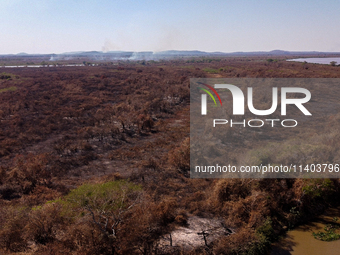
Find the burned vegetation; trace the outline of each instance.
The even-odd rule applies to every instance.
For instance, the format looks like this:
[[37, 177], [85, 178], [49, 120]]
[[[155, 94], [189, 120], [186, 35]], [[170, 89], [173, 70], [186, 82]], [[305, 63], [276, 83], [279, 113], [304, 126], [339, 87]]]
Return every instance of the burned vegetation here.
[[[0, 89], [0, 254], [43, 254], [266, 254], [278, 236], [298, 224], [320, 213], [327, 207], [339, 200], [339, 181], [335, 179], [219, 179], [190, 179], [189, 168], [190, 159], [189, 122], [189, 78], [222, 77], [340, 77], [340, 67], [286, 62], [284, 58], [273, 61], [253, 57], [216, 59], [199, 58], [173, 61], [145, 61], [110, 63], [102, 63], [98, 66], [23, 68], [0, 68]], [[340, 132], [334, 128], [331, 137], [317, 137], [312, 139], [325, 139], [325, 145], [322, 156], [336, 158], [340, 140]], [[242, 148], [242, 144], [232, 148], [228, 157], [235, 162], [241, 160], [238, 156]], [[335, 128], [339, 123], [340, 117], [336, 113], [327, 124]], [[186, 235], [192, 241], [184, 244], [180, 237]], [[258, 148], [270, 160], [271, 155]], [[253, 147], [244, 150], [257, 150]]]

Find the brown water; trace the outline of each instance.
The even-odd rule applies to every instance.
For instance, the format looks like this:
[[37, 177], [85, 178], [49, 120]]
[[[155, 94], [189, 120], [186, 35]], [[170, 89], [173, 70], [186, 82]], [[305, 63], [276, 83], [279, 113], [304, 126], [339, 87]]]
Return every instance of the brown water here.
[[328, 242], [318, 240], [314, 238], [312, 234], [313, 232], [324, 231], [325, 224], [332, 223], [333, 216], [340, 218], [340, 207], [338, 208], [334, 208], [327, 210], [324, 214], [313, 221], [307, 224], [301, 226], [293, 230], [287, 232], [287, 234], [279, 243], [275, 244], [273, 249], [270, 255], [340, 255], [340, 240]]

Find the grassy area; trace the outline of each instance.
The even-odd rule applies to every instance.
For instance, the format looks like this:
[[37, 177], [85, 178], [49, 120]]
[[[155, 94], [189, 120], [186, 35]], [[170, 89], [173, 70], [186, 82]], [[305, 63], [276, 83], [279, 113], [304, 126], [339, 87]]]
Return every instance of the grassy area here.
[[214, 74], [219, 73], [219, 70], [212, 68], [204, 68], [203, 70], [206, 72]]
[[1, 89], [0, 88], [0, 93], [5, 92], [12, 91], [16, 91], [17, 89], [17, 87], [13, 86], [10, 87]]

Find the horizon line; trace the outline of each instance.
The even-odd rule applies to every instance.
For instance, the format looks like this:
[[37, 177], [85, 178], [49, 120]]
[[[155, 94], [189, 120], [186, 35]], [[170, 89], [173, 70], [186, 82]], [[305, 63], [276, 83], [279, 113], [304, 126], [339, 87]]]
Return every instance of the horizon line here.
[[170, 50], [153, 51], [151, 50], [136, 51], [130, 50], [117, 50], [107, 51], [93, 50], [75, 51], [71, 51], [59, 53], [29, 53], [25, 52], [13, 53], [0, 53], [0, 56], [9, 55], [17, 55], [15, 56], [22, 55], [59, 55], [72, 54], [95, 53], [101, 54], [124, 53], [150, 53], [154, 54], [170, 52], [179, 52], [183, 53], [188, 52], [196, 52], [204, 54], [244, 54], [251, 53], [249, 54], [260, 53], [284, 53], [297, 53], [301, 54], [302, 53], [327, 54], [340, 54], [340, 51], [320, 51], [314, 50], [310, 51], [298, 50], [292, 50], [294, 51], [276, 49], [267, 51], [263, 50], [251, 51], [236, 51], [232, 52], [214, 51], [207, 51], [194, 49], [192, 50], [176, 50], [172, 49]]

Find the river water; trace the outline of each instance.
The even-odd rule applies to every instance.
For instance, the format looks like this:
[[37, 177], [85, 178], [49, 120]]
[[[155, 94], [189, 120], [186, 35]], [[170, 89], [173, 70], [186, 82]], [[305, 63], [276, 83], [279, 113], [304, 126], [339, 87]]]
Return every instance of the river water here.
[[286, 236], [282, 240], [275, 244], [271, 254], [272, 255], [336, 255], [340, 255], [340, 240], [328, 242], [315, 239], [312, 234], [314, 232], [324, 231], [325, 224], [332, 223], [332, 218], [336, 217], [340, 218], [340, 207], [336, 208], [329, 209], [322, 215], [313, 221], [307, 224], [301, 226], [293, 230], [287, 232]]
[[290, 59], [286, 61], [306, 62], [308, 63], [325, 64], [331, 64], [329, 63], [333, 61], [337, 62], [338, 66], [340, 63], [340, 57], [334, 57], [330, 58], [304, 58]]

